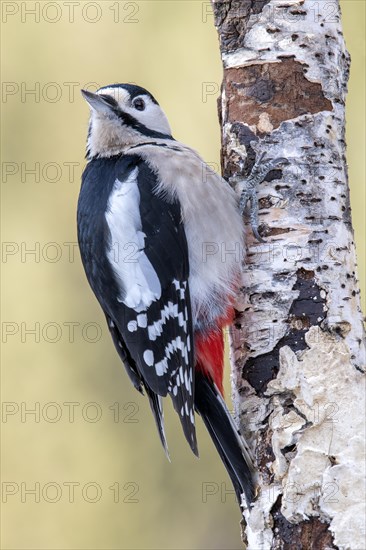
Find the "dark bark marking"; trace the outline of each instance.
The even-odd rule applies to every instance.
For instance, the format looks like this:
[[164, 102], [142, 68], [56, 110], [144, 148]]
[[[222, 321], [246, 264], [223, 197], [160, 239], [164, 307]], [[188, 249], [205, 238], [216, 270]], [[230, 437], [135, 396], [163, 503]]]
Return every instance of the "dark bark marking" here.
[[272, 446], [272, 437], [273, 433], [271, 429], [261, 433], [261, 437], [258, 442], [256, 449], [257, 464], [262, 476], [263, 483], [268, 485], [273, 482], [274, 475], [271, 469], [271, 464], [275, 461], [275, 457]]
[[[305, 335], [311, 326], [320, 326], [326, 317], [325, 304], [327, 299], [321, 297], [321, 288], [316, 284], [314, 271], [307, 270], [300, 268], [297, 272], [297, 280], [292, 290], [299, 290], [299, 295], [297, 299], [292, 302], [287, 321], [288, 327], [287, 333], [283, 337], [270, 352], [254, 357], [249, 358], [245, 364], [242, 371], [243, 378], [247, 380], [259, 396], [263, 396], [267, 388], [269, 381], [275, 378], [279, 369], [279, 350], [284, 346], [289, 346], [294, 352], [306, 349], [308, 347], [305, 341]], [[256, 300], [256, 297], [250, 296], [251, 301]]]
[[[268, 225], [264, 224], [260, 224], [258, 230], [259, 228], [259, 233], [262, 237], [267, 238], [265, 237], [280, 235], [288, 233], [294, 230], [287, 228], [274, 227], [270, 228]], [[259, 202], [261, 208], [268, 208], [272, 205], [267, 206], [263, 206], [263, 200], [262, 198]]]
[[240, 144], [245, 145], [247, 155], [245, 167], [245, 172], [249, 173], [255, 162], [256, 158], [256, 154], [250, 142], [256, 142], [259, 138], [249, 129], [247, 125], [235, 121], [231, 128], [232, 133], [236, 136]]
[[319, 550], [320, 548], [336, 549], [334, 545], [333, 538], [327, 523], [323, 523], [316, 517], [311, 518], [298, 524], [292, 524], [285, 518], [281, 512], [281, 508], [282, 496], [279, 496], [272, 509], [274, 539], [271, 546], [272, 550]]
[[251, 14], [260, 14], [264, 6], [269, 3], [269, 0], [219, 0], [213, 2], [213, 8], [215, 20], [215, 25], [219, 33], [221, 51], [226, 53], [237, 49], [243, 47], [244, 39], [247, 29], [249, 18]]
[[261, 114], [267, 114], [270, 123], [275, 130], [283, 122], [305, 114], [313, 114], [326, 110], [331, 111], [333, 110], [331, 101], [325, 98], [320, 83], [311, 82], [304, 76], [304, 65], [292, 59], [287, 58], [278, 63], [267, 63], [226, 69], [224, 76], [224, 85], [226, 89], [228, 121], [232, 123], [243, 121], [249, 126], [253, 125], [258, 126]]

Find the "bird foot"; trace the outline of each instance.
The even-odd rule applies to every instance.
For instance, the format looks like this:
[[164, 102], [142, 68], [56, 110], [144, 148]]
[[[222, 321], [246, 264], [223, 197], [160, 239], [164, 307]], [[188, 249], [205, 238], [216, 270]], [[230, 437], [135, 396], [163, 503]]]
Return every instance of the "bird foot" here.
[[250, 203], [249, 214], [250, 222], [254, 236], [260, 242], [265, 242], [263, 238], [259, 235], [258, 228], [259, 223], [258, 218], [258, 209], [257, 188], [260, 183], [262, 183], [269, 172], [281, 165], [288, 164], [288, 160], [284, 158], [272, 159], [264, 160], [265, 154], [264, 152], [255, 163], [250, 174], [244, 179], [236, 177], [235, 180], [237, 190], [240, 194], [239, 208], [242, 215], [248, 203]]

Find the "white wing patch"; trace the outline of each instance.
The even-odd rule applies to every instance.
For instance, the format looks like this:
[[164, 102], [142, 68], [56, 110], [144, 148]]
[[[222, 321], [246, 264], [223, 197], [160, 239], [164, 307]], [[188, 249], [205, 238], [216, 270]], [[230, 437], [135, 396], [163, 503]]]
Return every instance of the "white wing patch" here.
[[[139, 207], [140, 203], [140, 195], [137, 183], [138, 168], [136, 167], [125, 181], [116, 180], [109, 198], [105, 216], [111, 235], [111, 246], [107, 253], [108, 259], [121, 286], [121, 295], [117, 297], [118, 301], [122, 302], [128, 307], [133, 309], [138, 313], [147, 309], [153, 301], [161, 299], [161, 286], [157, 275], [150, 261], [144, 251], [146, 235], [143, 233]], [[141, 322], [138, 318], [138, 325], [142, 326]]]

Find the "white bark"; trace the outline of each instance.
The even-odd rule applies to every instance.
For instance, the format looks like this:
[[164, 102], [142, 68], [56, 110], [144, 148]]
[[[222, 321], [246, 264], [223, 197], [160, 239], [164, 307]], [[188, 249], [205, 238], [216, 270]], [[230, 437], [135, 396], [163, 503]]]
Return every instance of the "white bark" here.
[[257, 243], [248, 228], [246, 264], [243, 269], [244, 289], [238, 300], [239, 313], [231, 333], [232, 376], [235, 413], [256, 454], [260, 476], [260, 493], [252, 512], [246, 514], [248, 547], [252, 550], [282, 548], [334, 548], [360, 550], [365, 547], [364, 512], [363, 508], [365, 419], [363, 375], [365, 368], [364, 337], [357, 279], [357, 269], [350, 210], [344, 135], [345, 119], [344, 103], [349, 69], [349, 57], [343, 41], [338, 1], [288, 0], [213, 0], [224, 68], [224, 77], [221, 102], [223, 175], [227, 178], [250, 171], [255, 159], [265, 152], [269, 158], [287, 157], [289, 165], [270, 174], [259, 190], [260, 220], [265, 244]]

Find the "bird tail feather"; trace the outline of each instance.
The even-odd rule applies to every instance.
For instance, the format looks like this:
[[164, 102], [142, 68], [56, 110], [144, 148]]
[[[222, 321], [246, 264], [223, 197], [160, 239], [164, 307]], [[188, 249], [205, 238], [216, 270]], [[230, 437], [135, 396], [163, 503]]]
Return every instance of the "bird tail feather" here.
[[207, 429], [232, 481], [239, 504], [241, 504], [241, 495], [244, 494], [248, 507], [252, 503], [255, 497], [255, 470], [251, 454], [249, 449], [240, 433], [236, 427], [233, 420], [219, 391], [211, 379], [200, 371], [196, 372], [195, 408], [200, 415]]
[[145, 389], [149, 399], [150, 406], [154, 416], [160, 439], [167, 457], [170, 463], [170, 457], [164, 429], [164, 416], [163, 411], [162, 400], [161, 396], [156, 394], [145, 384]]

